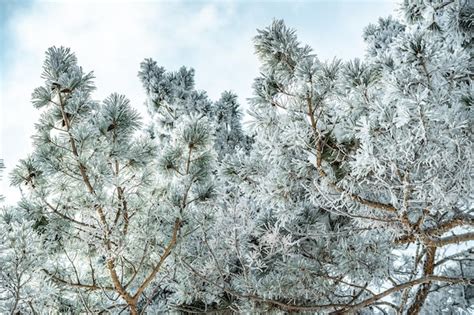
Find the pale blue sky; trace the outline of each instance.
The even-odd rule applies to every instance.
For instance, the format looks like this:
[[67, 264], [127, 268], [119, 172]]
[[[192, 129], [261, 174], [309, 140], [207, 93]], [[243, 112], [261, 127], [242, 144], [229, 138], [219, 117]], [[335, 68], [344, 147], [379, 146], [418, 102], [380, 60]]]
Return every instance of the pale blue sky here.
[[72, 47], [85, 71], [95, 70], [98, 89], [94, 96], [98, 101], [114, 91], [127, 95], [137, 109], [144, 113], [144, 94], [136, 75], [141, 61], [147, 57], [151, 57], [171, 71], [183, 65], [196, 68], [196, 87], [207, 91], [212, 99], [217, 99], [223, 90], [234, 90], [239, 96], [239, 100], [245, 108], [245, 99], [251, 96], [251, 85], [258, 72], [258, 60], [254, 54], [251, 40], [257, 29], [269, 25], [274, 18], [284, 19], [287, 25], [296, 28], [300, 41], [313, 47], [315, 53], [322, 59], [331, 59], [335, 56], [345, 59], [363, 56], [364, 47], [361, 35], [364, 27], [382, 16], [393, 15], [397, 5], [392, 1], [377, 0], [277, 1], [116, 1], [82, 0], [42, 1], [0, 0], [0, 157], [5, 160], [7, 171], [0, 186], [0, 194], [7, 195], [7, 202], [12, 202], [20, 196], [6, 184], [7, 175], [19, 158], [24, 158], [31, 150], [31, 137], [39, 113], [30, 104], [30, 95], [34, 88], [41, 84], [40, 74], [45, 50], [52, 45]]

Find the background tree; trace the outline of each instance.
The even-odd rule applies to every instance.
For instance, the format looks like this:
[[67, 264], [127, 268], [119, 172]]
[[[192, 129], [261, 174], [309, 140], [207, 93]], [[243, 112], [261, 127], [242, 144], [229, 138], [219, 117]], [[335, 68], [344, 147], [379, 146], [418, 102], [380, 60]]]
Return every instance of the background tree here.
[[0, 312], [6, 314], [21, 314], [19, 313], [33, 314], [53, 312], [59, 310], [63, 310], [64, 302], [61, 297], [59, 288], [45, 275], [41, 273], [42, 264], [45, 264], [47, 257], [42, 250], [43, 238], [35, 230], [35, 222], [27, 220], [25, 215], [19, 208], [7, 207], [0, 209], [0, 228], [2, 232], [0, 234], [0, 302]]
[[139, 76], [148, 96], [147, 102], [148, 110], [152, 118], [149, 128], [151, 137], [162, 153], [158, 159], [159, 171], [162, 175], [159, 187], [165, 201], [178, 207], [182, 218], [182, 227], [176, 249], [172, 254], [173, 264], [165, 278], [154, 284], [153, 294], [148, 302], [150, 311], [165, 311], [183, 305], [193, 304], [197, 300], [201, 303], [201, 297], [197, 298], [198, 285], [189, 279], [188, 272], [179, 269], [179, 260], [185, 257], [198, 257], [202, 248], [202, 234], [210, 223], [214, 208], [215, 194], [214, 174], [216, 153], [213, 148], [215, 131], [212, 104], [205, 92], [197, 91], [194, 86], [194, 70], [182, 67], [176, 72], [167, 72], [154, 61], [146, 58], [140, 68]]
[[[206, 188], [197, 195], [212, 201], [198, 205], [186, 221], [190, 229], [186, 236], [186, 241], [181, 242], [172, 255], [176, 266], [172, 276], [165, 279], [154, 288], [155, 298], [150, 304], [149, 309], [165, 311], [169, 307], [186, 311], [202, 311], [217, 310], [229, 307], [232, 298], [225, 290], [221, 290], [211, 283], [202, 280], [202, 275], [192, 272], [189, 268], [198, 268], [201, 272], [205, 272], [207, 280], [222, 282], [230, 281], [230, 274], [221, 269], [219, 265], [226, 266], [228, 261], [234, 260], [235, 256], [228, 252], [224, 255], [215, 256], [213, 248], [216, 245], [223, 248], [227, 245], [221, 243], [224, 232], [217, 229], [223, 227], [219, 223], [228, 217], [228, 201], [218, 197], [233, 195], [234, 202], [239, 202], [239, 194], [232, 190], [236, 187], [220, 177], [218, 165], [212, 163], [210, 168], [214, 176], [209, 176], [207, 184], [201, 186]], [[218, 102], [212, 103], [204, 92], [195, 90], [194, 83], [194, 70], [183, 68], [176, 72], [168, 72], [151, 59], [146, 59], [141, 65], [139, 76], [148, 95], [147, 106], [153, 121], [148, 130], [159, 146], [169, 147], [178, 129], [179, 121], [185, 119], [190, 121], [201, 122], [208, 126], [208, 132], [213, 135], [210, 141], [216, 149], [206, 153], [206, 160], [214, 160], [215, 155], [220, 162], [226, 156], [240, 151], [248, 152], [252, 140], [242, 132], [241, 115], [236, 95], [225, 91]], [[185, 180], [183, 171], [170, 164], [168, 181], [173, 177], [179, 181]], [[187, 153], [191, 152], [190, 161], [200, 157], [199, 152], [190, 151], [185, 147], [177, 151]], [[167, 153], [163, 154], [167, 163], [175, 160], [177, 156], [174, 149], [171, 148], [169, 158]]]
[[221, 160], [225, 155], [234, 153], [238, 150], [241, 149], [245, 151], [249, 151], [252, 143], [252, 138], [245, 135], [242, 126], [242, 113], [240, 109], [240, 106], [237, 101], [237, 95], [227, 91], [222, 93], [221, 98], [214, 104], [213, 111], [214, 109], [213, 117], [216, 125], [215, 148], [218, 154], [219, 160]]

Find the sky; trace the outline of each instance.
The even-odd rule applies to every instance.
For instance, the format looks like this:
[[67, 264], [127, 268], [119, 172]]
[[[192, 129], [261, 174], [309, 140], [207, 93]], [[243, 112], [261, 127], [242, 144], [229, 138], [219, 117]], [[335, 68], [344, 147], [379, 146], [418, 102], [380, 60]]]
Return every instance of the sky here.
[[298, 38], [302, 43], [310, 45], [321, 60], [337, 57], [347, 60], [365, 55], [362, 37], [362, 29], [382, 16], [396, 15], [397, 2], [385, 0], [294, 0], [254, 1], [250, 0], [232, 1], [136, 1], [64, 0], [60, 1], [0, 0], [0, 159], [4, 159], [6, 170], [0, 183], [0, 195], [6, 196], [6, 204], [13, 204], [20, 196], [19, 190], [8, 185], [8, 174], [20, 159], [27, 157], [32, 150], [31, 138], [39, 113], [31, 104], [31, 94], [34, 88], [42, 85], [41, 76], [44, 53], [49, 46], [69, 46], [76, 54], [79, 63], [86, 72], [93, 70], [96, 76], [97, 91], [93, 95], [94, 99], [101, 100], [114, 92], [126, 95], [131, 101], [132, 105], [145, 115], [145, 94], [137, 77], [140, 61], [150, 57], [169, 70], [176, 70], [182, 65], [196, 69], [196, 88], [206, 90], [211, 99], [217, 100], [223, 90], [231, 90], [238, 94], [241, 105], [245, 110], [247, 98], [252, 97], [251, 84], [258, 73], [259, 62], [253, 51], [252, 38], [258, 30], [270, 25], [273, 19], [283, 19], [287, 25], [297, 30]]

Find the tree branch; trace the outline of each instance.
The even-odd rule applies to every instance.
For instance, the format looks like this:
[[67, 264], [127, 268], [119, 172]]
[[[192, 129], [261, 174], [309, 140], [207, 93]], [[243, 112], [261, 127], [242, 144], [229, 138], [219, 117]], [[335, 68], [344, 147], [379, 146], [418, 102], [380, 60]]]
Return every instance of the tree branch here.
[[469, 241], [474, 240], [474, 232], [470, 232], [470, 233], [461, 234], [459, 235], [455, 235], [443, 238], [439, 238], [429, 239], [425, 241], [428, 244], [432, 246], [440, 247], [452, 244], [457, 244], [457, 243]]
[[91, 285], [89, 284], [75, 283], [67, 281], [53, 274], [47, 270], [46, 269], [42, 269], [42, 271], [46, 273], [53, 281], [66, 285], [79, 288], [95, 291], [93, 290], [102, 290], [115, 291], [114, 287], [104, 286]]
[[[415, 315], [419, 314], [420, 311], [429, 293], [429, 290], [431, 286], [431, 282], [425, 282], [419, 288], [411, 305], [407, 310], [407, 314], [411, 314]], [[427, 247], [426, 252], [426, 256], [424, 264], [423, 269], [424, 276], [429, 276], [433, 275], [435, 264], [436, 247]]]
[[[433, 228], [420, 231], [419, 235], [427, 235], [429, 236], [440, 235], [456, 227], [463, 226], [474, 226], [474, 218], [468, 216], [465, 217], [457, 217], [451, 220], [441, 223], [437, 226]], [[404, 244], [414, 242], [416, 239], [418, 234], [411, 234], [409, 235], [404, 235], [398, 238], [395, 242], [399, 244]]]
[[421, 278], [410, 281], [391, 288], [359, 303], [351, 306], [349, 306], [331, 313], [329, 314], [335, 315], [339, 315], [353, 313], [365, 307], [370, 305], [379, 300], [395, 292], [417, 285], [429, 282], [436, 281], [440, 282], [461, 283], [465, 283], [469, 284], [474, 283], [474, 279], [457, 278], [453, 278], [441, 276], [427, 276]]
[[140, 296], [149, 284], [154, 278], [161, 268], [166, 259], [170, 254], [172, 249], [177, 241], [177, 235], [179, 230], [181, 226], [181, 219], [177, 218], [174, 225], [172, 237], [158, 263], [153, 269], [152, 271], [142, 284], [140, 286], [133, 297], [133, 300], [136, 302]]

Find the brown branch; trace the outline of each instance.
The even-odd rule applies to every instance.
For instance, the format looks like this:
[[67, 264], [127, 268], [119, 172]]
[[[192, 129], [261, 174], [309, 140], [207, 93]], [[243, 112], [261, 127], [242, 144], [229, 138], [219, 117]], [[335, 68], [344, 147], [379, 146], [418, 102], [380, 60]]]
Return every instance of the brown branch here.
[[349, 303], [350, 304], [351, 304], [358, 299], [365, 290], [366, 290], [369, 283], [367, 281], [363, 288], [361, 288], [359, 292], [354, 296], [353, 297]]
[[[414, 279], [417, 273], [418, 267], [418, 265], [421, 259], [424, 255], [425, 254], [424, 252], [420, 253], [420, 248], [421, 244], [419, 242], [417, 245], [414, 261], [414, 264], [409, 280], [410, 281]], [[409, 295], [411, 288], [407, 288], [405, 289], [404, 289], [401, 296], [400, 303], [397, 314], [399, 315], [403, 314], [404, 307], [406, 306]]]
[[439, 238], [429, 239], [425, 241], [428, 244], [432, 246], [439, 247], [440, 247], [452, 244], [456, 244], [461, 242], [465, 242], [469, 241], [474, 240], [474, 232], [470, 232], [470, 233], [461, 234], [459, 235], [455, 235], [443, 238]]
[[77, 283], [80, 283], [80, 279], [79, 276], [78, 271], [74, 263], [73, 259], [70, 258], [67, 252], [65, 247], [60, 243], [61, 246], [65, 254], [73, 269], [76, 279]]
[[95, 271], [94, 270], [92, 263], [90, 251], [88, 257], [88, 258], [90, 270], [91, 270], [92, 285], [96, 285]]
[[437, 6], [433, 6], [433, 9], [436, 11], [443, 9], [444, 7], [449, 5], [455, 2], [456, 1], [452, 0], [447, 2], [442, 3]]
[[322, 137], [319, 128], [317, 128], [317, 122], [314, 116], [314, 111], [312, 103], [312, 97], [308, 95], [307, 99], [308, 113], [307, 113], [310, 118], [311, 126], [313, 130], [317, 142], [316, 147], [316, 166], [319, 171], [321, 176], [325, 178], [325, 172], [321, 169], [322, 153]]
[[126, 235], [128, 231], [129, 220], [128, 211], [127, 201], [125, 198], [124, 193], [124, 189], [120, 186], [116, 188], [118, 193], [118, 198], [121, 203], [121, 208], [120, 205], [117, 213], [117, 217], [118, 217], [120, 212], [122, 212], [122, 214], [124, 222], [123, 230], [123, 234]]
[[[97, 195], [95, 191], [86, 172], [86, 168], [83, 163], [79, 159], [79, 155], [76, 144], [75, 140], [70, 131], [70, 127], [71, 129], [69, 118], [65, 112], [65, 108], [60, 92], [58, 92], [59, 99], [60, 103], [60, 108], [62, 115], [66, 128], [66, 132], [68, 133], [71, 146], [72, 152], [78, 164], [80, 173], [87, 188], [90, 194]], [[99, 215], [101, 222], [106, 228], [108, 231], [108, 225], [105, 216], [101, 207], [95, 207]]]
[[[429, 293], [429, 290], [431, 286], [431, 282], [424, 282], [420, 287], [417, 292], [413, 302], [407, 311], [407, 314], [411, 314], [415, 315], [419, 314], [420, 311]], [[424, 276], [429, 276], [433, 275], [435, 264], [436, 247], [427, 247], [426, 252], [426, 256], [423, 268]]]
[[[337, 304], [333, 303], [329, 304], [314, 305], [310, 306], [288, 304], [283, 302], [262, 298], [258, 296], [250, 294], [243, 294], [224, 287], [208, 279], [209, 278], [202, 275], [191, 266], [183, 260], [181, 260], [184, 266], [194, 273], [198, 277], [204, 281], [232, 295], [240, 298], [249, 299], [256, 301], [274, 305], [286, 311], [314, 311], [338, 308], [336, 307], [341, 307], [341, 309], [331, 313], [330, 314], [336, 315], [352, 313], [365, 307], [371, 305], [378, 303], [385, 303], [377, 301], [395, 292], [420, 284], [433, 281], [456, 283], [474, 283], [474, 279], [458, 278], [453, 278], [441, 276], [428, 276], [410, 281], [393, 287], [387, 290], [357, 304], [350, 306], [346, 304]], [[391, 306], [396, 308], [396, 306], [392, 305]]]
[[115, 291], [119, 293], [122, 298], [126, 301], [132, 311], [136, 304], [136, 302], [133, 298], [125, 289], [121, 283], [115, 268], [115, 262], [113, 258], [107, 260], [106, 266], [109, 271], [115, 290]]
[[74, 219], [64, 214], [60, 213], [57, 209], [59, 205], [56, 207], [54, 207], [48, 202], [43, 197], [43, 201], [47, 206], [49, 208], [56, 214], [64, 219], [65, 219], [73, 223], [91, 228], [96, 228], [94, 225], [88, 224]]
[[451, 220], [442, 223], [432, 231], [431, 231], [427, 233], [433, 234], [437, 233], [441, 234], [446, 232], [456, 227], [465, 225], [474, 226], [474, 218], [471, 216], [458, 216], [460, 217], [456, 217]]
[[272, 106], [281, 108], [285, 110], [286, 110], [288, 109], [284, 106], [280, 104], [276, 101], [272, 99], [271, 98], [270, 102]]
[[379, 202], [363, 198], [353, 193], [349, 192], [333, 183], [329, 183], [338, 192], [347, 194], [351, 199], [363, 205], [373, 208], [383, 210], [389, 212], [394, 213], [398, 210], [392, 205]]
[[417, 285], [425, 283], [434, 281], [454, 283], [473, 283], [474, 279], [457, 278], [453, 278], [441, 276], [428, 276], [419, 278], [393, 287], [383, 292], [376, 295], [357, 304], [351, 306], [347, 306], [344, 308], [331, 313], [329, 313], [333, 315], [337, 315], [348, 314], [353, 313], [367, 306], [371, 305], [377, 301], [395, 292]]
[[79, 288], [95, 291], [93, 290], [102, 290], [114, 291], [116, 290], [112, 287], [106, 286], [98, 286], [93, 284], [91, 285], [89, 284], [75, 283], [67, 281], [53, 274], [47, 270], [46, 269], [42, 269], [42, 271], [46, 273], [53, 281], [66, 285]]
[[189, 168], [190, 168], [192, 152], [193, 146], [191, 143], [189, 146], [188, 155], [186, 163], [186, 169], [185, 173], [186, 175], [189, 174]]
[[126, 282], [125, 288], [127, 288], [133, 281], [136, 277], [140, 271], [142, 267], [147, 254], [148, 248], [148, 240], [145, 244], [142, 256], [138, 265], [138, 266], [134, 272], [134, 273], [127, 283]]
[[[68, 133], [72, 151], [75, 158], [78, 164], [83, 181], [86, 186], [89, 193], [94, 196], [97, 195], [91, 183], [84, 164], [80, 160], [75, 140], [70, 131], [70, 122], [68, 117], [65, 112], [64, 104], [60, 93], [58, 92], [60, 108], [66, 128], [66, 132]], [[116, 291], [126, 301], [130, 308], [131, 314], [136, 314], [136, 302], [124, 288], [121, 283], [116, 271], [114, 258], [112, 257], [107, 260], [106, 266], [109, 271], [109, 273]], [[111, 242], [109, 238], [109, 234], [110, 232], [107, 220], [104, 212], [102, 206], [96, 204], [95, 208], [101, 223], [104, 227], [104, 241], [108, 252], [111, 252]]]
[[192, 186], [195, 181], [195, 175], [193, 175], [189, 182], [189, 184], [186, 188], [185, 192], [184, 193], [180, 211], [183, 211], [189, 203], [187, 201], [189, 193], [190, 190]]
[[[474, 218], [470, 217], [457, 217], [453, 219], [440, 224], [436, 227], [420, 231], [419, 235], [427, 235], [429, 236], [440, 235], [456, 227], [466, 225], [470, 226], [474, 226]], [[409, 235], [404, 235], [396, 239], [395, 242], [398, 244], [404, 244], [414, 242], [416, 239], [418, 234], [411, 234]]]
[[425, 59], [422, 57], [421, 56], [420, 60], [423, 71], [427, 79], [428, 85], [428, 86], [431, 90], [431, 76], [427, 68]]
[[136, 302], [140, 296], [154, 278], [161, 268], [166, 259], [171, 253], [171, 251], [177, 242], [177, 238], [178, 232], [181, 226], [181, 219], [177, 218], [174, 225], [173, 232], [171, 239], [167, 246], [158, 263], [153, 269], [149, 275], [140, 286], [133, 297], [133, 300]]
[[474, 247], [472, 247], [468, 249], [451, 255], [447, 256], [435, 263], [435, 267], [439, 266], [449, 261], [459, 257], [465, 256], [469, 257], [469, 254], [474, 254]]

